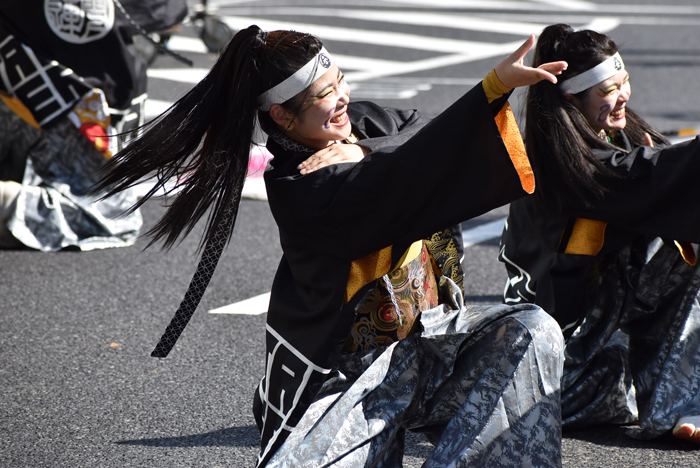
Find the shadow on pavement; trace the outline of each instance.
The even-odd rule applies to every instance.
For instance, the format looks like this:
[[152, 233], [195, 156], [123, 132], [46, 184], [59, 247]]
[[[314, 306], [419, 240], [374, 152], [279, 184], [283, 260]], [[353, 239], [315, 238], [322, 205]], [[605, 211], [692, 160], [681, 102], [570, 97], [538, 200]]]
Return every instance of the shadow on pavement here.
[[191, 447], [214, 446], [258, 447], [260, 441], [259, 432], [255, 424], [250, 426], [234, 427], [206, 433], [183, 436], [117, 441], [116, 444], [125, 445], [134, 445], [158, 447]]
[[477, 296], [471, 295], [472, 296], [466, 295], [468, 296], [464, 296], [464, 300], [465, 304], [482, 304], [486, 303], [491, 304], [501, 304], [503, 298], [499, 295], [481, 295]]
[[648, 440], [640, 440], [629, 437], [626, 433], [626, 429], [638, 426], [599, 426], [599, 427], [580, 429], [563, 429], [563, 439], [572, 439], [589, 442], [597, 445], [604, 446], [626, 448], [650, 449], [662, 451], [697, 451], [700, 455], [700, 445], [681, 441], [673, 437], [668, 433], [654, 439]]

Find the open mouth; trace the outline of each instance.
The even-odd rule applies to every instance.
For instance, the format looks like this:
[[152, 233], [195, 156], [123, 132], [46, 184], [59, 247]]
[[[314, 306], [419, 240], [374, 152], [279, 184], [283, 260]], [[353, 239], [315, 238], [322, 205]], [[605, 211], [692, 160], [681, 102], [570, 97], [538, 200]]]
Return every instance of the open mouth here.
[[346, 112], [344, 112], [330, 119], [330, 123], [335, 126], [342, 126], [346, 125], [349, 121], [349, 119]]
[[610, 113], [610, 116], [615, 119], [620, 119], [624, 117], [625, 117], [625, 107], [623, 107], [619, 109]]

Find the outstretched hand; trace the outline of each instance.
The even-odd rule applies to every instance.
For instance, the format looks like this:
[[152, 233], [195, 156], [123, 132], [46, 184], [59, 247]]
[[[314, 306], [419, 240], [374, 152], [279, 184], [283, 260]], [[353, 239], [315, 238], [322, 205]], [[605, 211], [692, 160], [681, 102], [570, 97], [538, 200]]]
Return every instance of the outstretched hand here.
[[345, 162], [360, 162], [369, 151], [369, 150], [358, 145], [352, 144], [333, 144], [315, 153], [303, 162], [297, 167], [303, 175], [330, 165]]
[[563, 71], [567, 69], [568, 65], [565, 61], [551, 62], [543, 64], [536, 68], [528, 67], [523, 64], [524, 57], [535, 43], [535, 36], [531, 35], [518, 49], [499, 64], [495, 69], [497, 76], [505, 87], [513, 88], [535, 84], [543, 80], [547, 80], [553, 83], [557, 83], [556, 75], [560, 75]]

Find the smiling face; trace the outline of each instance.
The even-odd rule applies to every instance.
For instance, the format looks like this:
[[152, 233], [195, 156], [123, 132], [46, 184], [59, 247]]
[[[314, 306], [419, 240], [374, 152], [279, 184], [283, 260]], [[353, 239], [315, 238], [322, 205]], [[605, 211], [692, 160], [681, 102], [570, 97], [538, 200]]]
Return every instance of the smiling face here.
[[343, 74], [336, 65], [332, 65], [330, 69], [310, 86], [307, 99], [298, 115], [294, 118], [292, 127], [285, 132], [291, 139], [313, 149], [322, 149], [332, 144], [337, 140], [343, 140], [349, 137], [351, 132], [351, 125], [346, 111], [349, 100], [349, 88], [345, 81]]
[[591, 87], [582, 100], [570, 95], [566, 95], [573, 104], [584, 116], [594, 130], [598, 133], [602, 130], [620, 130], [626, 127], [626, 104], [630, 97], [631, 91], [628, 72], [623, 69], [612, 77]]

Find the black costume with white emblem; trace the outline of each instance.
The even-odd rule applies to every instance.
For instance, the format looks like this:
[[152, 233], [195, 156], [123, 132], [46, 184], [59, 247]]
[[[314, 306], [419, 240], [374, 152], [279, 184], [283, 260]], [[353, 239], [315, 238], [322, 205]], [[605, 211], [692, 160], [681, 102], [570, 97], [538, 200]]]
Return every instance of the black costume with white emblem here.
[[700, 172], [700, 138], [665, 147], [633, 147], [622, 131], [616, 143], [621, 150], [594, 149], [594, 154], [620, 176], [606, 181], [609, 191], [603, 199], [588, 206], [572, 204], [560, 215], [546, 212], [535, 197], [524, 198], [511, 203], [507, 227], [503, 234], [499, 259], [505, 263], [509, 277], [504, 294], [506, 304], [535, 303], [556, 318], [568, 337], [562, 391], [562, 414], [565, 426], [588, 426], [598, 424], [639, 422], [640, 427], [629, 434], [639, 438], [655, 437], [672, 429], [680, 416], [700, 414], [700, 308], [698, 300], [700, 273], [695, 265], [695, 247], [689, 243], [700, 243], [700, 206], [695, 202], [697, 189], [696, 175]]
[[[267, 371], [256, 393], [254, 411], [263, 436], [259, 465], [280, 466], [358, 466], [402, 458], [403, 429], [424, 430], [439, 446], [432, 458], [436, 467], [451, 459], [488, 466], [520, 466], [524, 457], [541, 457], [527, 450], [525, 440], [536, 440], [547, 463], [532, 462], [539, 467], [560, 465], [558, 390], [561, 360], [561, 335], [551, 319], [534, 306], [485, 308], [463, 306], [461, 285], [439, 275], [440, 306], [421, 313], [422, 332], [387, 346], [361, 352], [340, 354], [356, 318], [356, 308], [416, 241], [527, 194], [494, 119], [506, 98], [489, 103], [480, 84], [431, 122], [416, 112], [385, 109], [370, 103], [350, 103], [347, 111], [360, 144], [374, 150], [359, 163], [341, 163], [302, 176], [296, 167], [313, 153], [286, 149], [272, 140], [267, 147], [275, 157], [265, 175], [270, 207], [277, 223], [284, 253], [273, 284], [267, 323]], [[352, 266], [366, 259], [375, 260], [374, 275], [349, 294]], [[385, 392], [414, 409], [391, 408], [382, 403]], [[518, 396], [505, 388], [522, 390], [522, 405], [514, 413], [497, 409], [518, 402]], [[522, 344], [517, 350], [507, 341], [494, 340], [493, 336], [507, 336]], [[432, 404], [441, 407], [433, 420], [426, 417]], [[508, 419], [516, 413], [529, 415], [529, 421]], [[361, 407], [374, 408], [375, 416], [363, 413]], [[527, 376], [520, 387], [514, 374]], [[435, 367], [434, 377], [422, 370]], [[513, 432], [493, 426], [509, 425]], [[465, 432], [459, 426], [466, 424], [473, 428]], [[471, 360], [473, 365], [457, 365]]]

